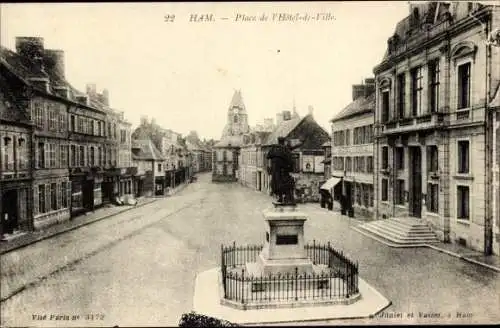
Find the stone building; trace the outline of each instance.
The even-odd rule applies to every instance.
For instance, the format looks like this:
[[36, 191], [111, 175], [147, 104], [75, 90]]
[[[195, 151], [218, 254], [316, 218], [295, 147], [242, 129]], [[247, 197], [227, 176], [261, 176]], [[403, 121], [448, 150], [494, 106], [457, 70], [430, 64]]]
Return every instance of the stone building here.
[[136, 139], [131, 141], [132, 147], [132, 158], [133, 166], [137, 168], [137, 176], [141, 177], [138, 183], [138, 194], [146, 196], [164, 195], [165, 160], [160, 151], [156, 147], [152, 141], [148, 139], [138, 140]]
[[236, 90], [233, 95], [227, 114], [227, 122], [223, 130], [221, 140], [213, 146], [212, 181], [226, 182], [233, 182], [238, 180], [238, 169], [239, 167], [238, 160], [240, 148], [243, 144], [243, 136], [248, 134], [250, 130], [248, 123], [248, 117], [240, 89]]
[[33, 169], [32, 145], [33, 125], [30, 119], [28, 88], [22, 80], [8, 69], [7, 64], [2, 56], [0, 60], [0, 238], [3, 240], [32, 229], [33, 225], [32, 214], [32, 185]]
[[[301, 118], [294, 112], [293, 116], [290, 111], [283, 111], [278, 116], [278, 124], [276, 128], [267, 138], [265, 142], [262, 146], [261, 152], [265, 167], [270, 167], [270, 160], [266, 159], [268, 153], [271, 146], [277, 144], [279, 136], [285, 138], [292, 147], [300, 143], [302, 145], [293, 151], [294, 161], [294, 171], [292, 174], [296, 181], [296, 197], [298, 201], [308, 202], [311, 201], [315, 202], [319, 200], [319, 190], [324, 174], [324, 150], [321, 146], [330, 139], [329, 134], [313, 119], [312, 110], [310, 106], [309, 114]], [[266, 187], [265, 191], [270, 192], [270, 184], [271, 176], [266, 168], [263, 180]]]
[[376, 86], [375, 145], [375, 216], [380, 219], [388, 217], [408, 217], [427, 222], [440, 239], [446, 242], [458, 243], [487, 254], [498, 253], [499, 245], [497, 220], [493, 220], [493, 136], [493, 111], [489, 105], [498, 89], [500, 79], [498, 47], [488, 40], [493, 32], [499, 29], [499, 7], [468, 2], [428, 2], [409, 5], [409, 15], [397, 24], [394, 33], [388, 40], [388, 47], [382, 62], [375, 67]]
[[340, 187], [335, 189], [337, 193], [333, 195], [334, 199], [341, 202], [343, 213], [351, 211], [350, 215], [372, 217], [374, 205], [374, 196], [373, 181], [374, 177], [373, 164], [373, 131], [375, 104], [375, 79], [365, 79], [365, 84], [352, 85], [352, 102], [338, 113], [334, 118], [330, 120], [332, 128], [332, 176], [339, 178]]

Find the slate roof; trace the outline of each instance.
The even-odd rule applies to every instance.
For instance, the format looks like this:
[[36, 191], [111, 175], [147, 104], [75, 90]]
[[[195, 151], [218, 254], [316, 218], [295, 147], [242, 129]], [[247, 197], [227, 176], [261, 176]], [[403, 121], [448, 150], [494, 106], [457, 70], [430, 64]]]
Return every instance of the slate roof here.
[[374, 92], [367, 97], [359, 97], [338, 113], [335, 117], [330, 120], [330, 122], [335, 122], [352, 116], [361, 114], [365, 113], [374, 112], [375, 108], [375, 94]]
[[264, 144], [266, 145], [270, 145], [277, 144], [278, 142], [278, 137], [286, 137], [307, 117], [311, 115], [307, 115], [302, 118], [298, 117], [287, 120], [282, 122], [277, 126], [275, 130], [271, 132]]
[[[17, 89], [16, 91], [16, 83], [12, 79], [18, 78], [10, 73], [4, 66], [2, 61], [0, 76], [0, 120], [5, 122], [21, 124], [27, 125], [31, 125], [28, 115], [27, 108], [23, 108], [19, 104], [19, 99], [15, 94], [21, 90]], [[18, 82], [23, 83], [19, 79]]]
[[148, 160], [161, 161], [165, 160], [160, 151], [154, 146], [153, 142], [149, 139], [143, 139], [141, 140], [132, 140], [132, 158], [135, 160]]
[[216, 148], [233, 147], [241, 147], [243, 144], [243, 136], [239, 135], [241, 136], [227, 136], [223, 138], [217, 143], [212, 147]]

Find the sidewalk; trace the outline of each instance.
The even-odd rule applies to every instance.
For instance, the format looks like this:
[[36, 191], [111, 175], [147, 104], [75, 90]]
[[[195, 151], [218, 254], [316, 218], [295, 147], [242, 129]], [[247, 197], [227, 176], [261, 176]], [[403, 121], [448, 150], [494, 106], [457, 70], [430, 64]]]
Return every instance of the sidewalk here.
[[[449, 255], [456, 257], [462, 260], [482, 266], [495, 271], [500, 272], [500, 256], [496, 255], [491, 255], [487, 256], [482, 253], [466, 247], [456, 244], [440, 242], [441, 243], [429, 244], [425, 244], [424, 246]], [[326, 211], [336, 215], [340, 215], [340, 208], [334, 207], [333, 211], [329, 211], [325, 208], [321, 208], [319, 204], [312, 203], [305, 205], [305, 207], [312, 208], [317, 207], [317, 210]], [[370, 221], [370, 219], [362, 217], [349, 218], [347, 215], [343, 215], [346, 219], [350, 219], [353, 227], [360, 224]], [[390, 246], [384, 240], [376, 238], [376, 240]]]
[[138, 198], [138, 202], [136, 206], [126, 205], [120, 206], [108, 204], [91, 212], [86, 213], [59, 224], [54, 225], [43, 230], [38, 231], [28, 232], [8, 241], [0, 241], [0, 255], [52, 237], [81, 227], [116, 215], [137, 207], [141, 207], [161, 199], [168, 198], [186, 187], [188, 184], [183, 184], [173, 189], [167, 196], [149, 197], [144, 197]]

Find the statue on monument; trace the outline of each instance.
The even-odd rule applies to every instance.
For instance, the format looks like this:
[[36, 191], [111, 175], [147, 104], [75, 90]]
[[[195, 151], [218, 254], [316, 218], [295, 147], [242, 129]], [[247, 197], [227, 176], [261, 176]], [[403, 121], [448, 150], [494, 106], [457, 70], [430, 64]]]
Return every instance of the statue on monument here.
[[278, 203], [285, 205], [295, 205], [294, 193], [295, 185], [294, 179], [290, 174], [293, 170], [293, 163], [292, 150], [300, 146], [301, 144], [291, 147], [289, 144], [285, 145], [285, 138], [279, 136], [277, 145], [273, 145], [267, 155], [267, 159], [271, 159], [271, 164], [268, 168], [268, 173], [271, 174], [271, 194], [277, 197]]

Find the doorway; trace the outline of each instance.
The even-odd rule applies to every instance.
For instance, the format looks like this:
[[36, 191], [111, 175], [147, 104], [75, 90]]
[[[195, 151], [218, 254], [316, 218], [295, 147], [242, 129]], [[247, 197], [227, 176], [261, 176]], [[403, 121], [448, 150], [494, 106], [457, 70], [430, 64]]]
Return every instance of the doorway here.
[[83, 180], [82, 182], [82, 186], [83, 206], [86, 211], [92, 211], [94, 208], [93, 196], [94, 188], [93, 180]]
[[2, 211], [1, 216], [2, 232], [8, 234], [12, 234], [18, 227], [18, 197], [17, 190], [9, 190], [2, 194]]
[[410, 176], [409, 183], [409, 215], [418, 218], [422, 217], [421, 216], [422, 204], [422, 163], [421, 148], [417, 146], [418, 147], [409, 147], [409, 178]]

